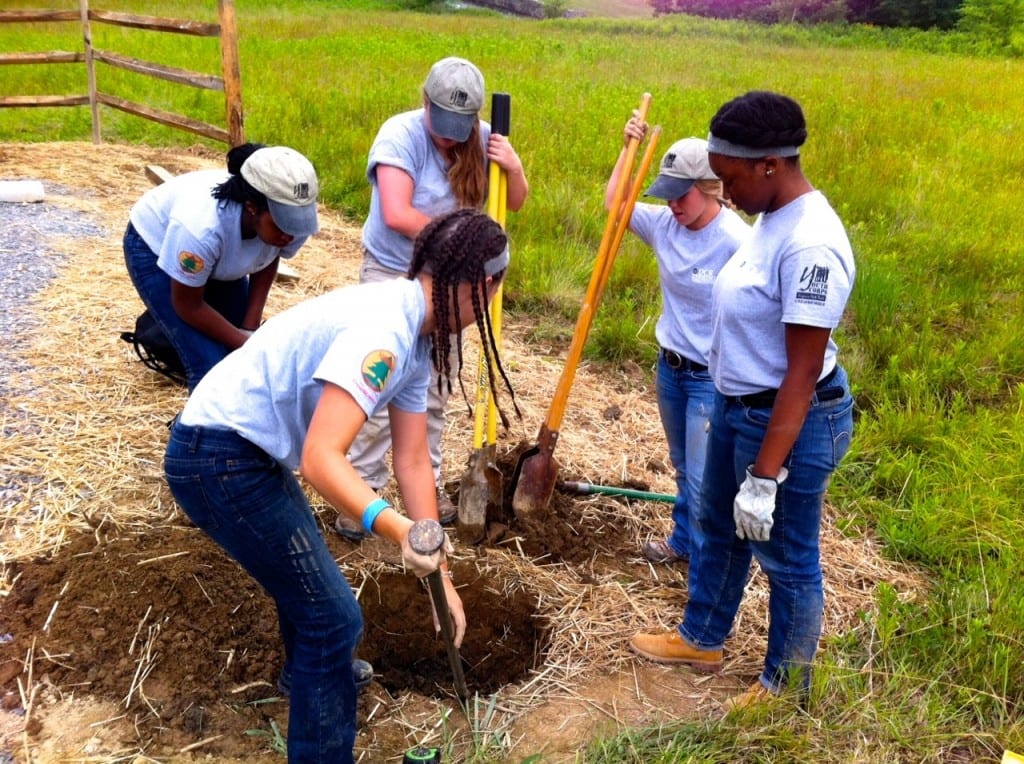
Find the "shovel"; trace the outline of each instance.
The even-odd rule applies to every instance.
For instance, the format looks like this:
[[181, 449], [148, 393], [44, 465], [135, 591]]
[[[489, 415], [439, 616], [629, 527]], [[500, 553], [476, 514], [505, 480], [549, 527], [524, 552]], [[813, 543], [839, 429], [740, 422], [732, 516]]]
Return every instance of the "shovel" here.
[[[496, 464], [497, 408], [490, 390], [487, 362], [481, 348], [474, 412], [474, 431], [473, 450], [469, 458], [467, 468], [460, 480], [457, 528], [458, 537], [465, 543], [476, 544], [484, 538], [489, 506], [493, 513], [501, 508], [503, 490], [501, 473]], [[497, 163], [491, 163], [489, 170], [488, 214], [504, 228], [507, 193], [507, 175]], [[508, 135], [510, 119], [510, 96], [505, 93], [493, 93], [492, 98], [491, 128], [495, 134]], [[502, 301], [500, 286], [490, 305], [491, 325], [496, 347], [500, 342]], [[485, 433], [488, 441], [485, 447]]]
[[[564, 368], [558, 382], [548, 414], [540, 429], [536, 445], [522, 454], [515, 470], [512, 504], [514, 513], [522, 519], [547, 506], [555, 487], [559, 466], [553, 455], [568, 396], [593, 318], [609, 276], [615, 255], [623, 237], [644, 177], [650, 165], [660, 128], [655, 127], [652, 132], [628, 200], [624, 203], [625, 188], [635, 159], [639, 143], [636, 139], [630, 139], [627, 145], [624, 170], [615, 189], [592, 274], [576, 325]], [[653, 97], [646, 92], [641, 99], [639, 114], [640, 120], [645, 120]]]

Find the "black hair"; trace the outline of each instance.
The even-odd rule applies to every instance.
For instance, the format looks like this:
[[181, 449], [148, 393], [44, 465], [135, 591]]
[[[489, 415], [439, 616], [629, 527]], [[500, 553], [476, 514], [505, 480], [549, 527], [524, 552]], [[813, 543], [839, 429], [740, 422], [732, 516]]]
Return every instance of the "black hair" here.
[[231, 201], [241, 204], [249, 202], [255, 206], [258, 213], [269, 209], [267, 197], [248, 183], [241, 174], [241, 169], [246, 160], [258, 149], [265, 148], [264, 144], [248, 142], [232, 148], [227, 153], [227, 169], [230, 174], [229, 178], [212, 189], [211, 194], [214, 198], [222, 202]]
[[754, 148], [767, 148], [783, 146], [801, 146], [807, 139], [806, 121], [800, 105], [793, 99], [780, 94], [766, 91], [751, 91], [729, 101], [719, 108], [710, 123], [710, 130], [713, 135], [738, 145]]
[[[464, 208], [440, 215], [431, 220], [416, 238], [408, 276], [414, 279], [420, 272], [430, 274], [433, 279], [432, 301], [436, 323], [432, 338], [432, 359], [438, 371], [438, 391], [443, 392], [445, 383], [450, 394], [452, 387], [452, 372], [450, 358], [452, 339], [448, 329], [452, 318], [452, 309], [457, 303], [460, 283], [472, 283], [472, 303], [476, 326], [480, 333], [482, 350], [488, 371], [488, 382], [494, 400], [498, 401], [495, 371], [499, 373], [510, 396], [517, 416], [521, 416], [511, 384], [501, 363], [486, 302], [486, 263], [504, 254], [509, 240], [500, 225], [484, 213], [468, 208]], [[455, 315], [458, 366], [456, 373], [464, 399], [469, 400], [460, 374], [463, 366], [461, 317]], [[495, 281], [503, 280], [506, 268], [491, 275]], [[498, 411], [504, 427], [509, 427], [506, 415], [499, 406]]]

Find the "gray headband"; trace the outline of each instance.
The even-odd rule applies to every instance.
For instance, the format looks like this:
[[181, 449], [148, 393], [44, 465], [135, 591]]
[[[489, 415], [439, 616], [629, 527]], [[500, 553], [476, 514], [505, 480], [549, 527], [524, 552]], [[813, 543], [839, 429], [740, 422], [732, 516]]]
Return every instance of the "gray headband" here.
[[760, 148], [738, 145], [709, 133], [707, 150], [709, 154], [713, 153], [736, 158], [761, 158], [767, 156], [787, 157], [799, 156], [800, 151], [796, 145]]
[[485, 262], [484, 267], [485, 275], [491, 277], [506, 269], [510, 262], [510, 252], [507, 244], [503, 251], [500, 255]]

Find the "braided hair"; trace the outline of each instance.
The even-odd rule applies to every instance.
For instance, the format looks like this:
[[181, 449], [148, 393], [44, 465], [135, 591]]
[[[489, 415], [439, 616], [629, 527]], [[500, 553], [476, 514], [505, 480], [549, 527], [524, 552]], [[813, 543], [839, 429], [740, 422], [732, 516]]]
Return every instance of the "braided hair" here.
[[710, 130], [713, 135], [739, 145], [754, 148], [765, 148], [781, 146], [801, 146], [807, 139], [806, 121], [800, 105], [793, 99], [777, 93], [766, 91], [751, 91], [729, 101], [719, 108], [710, 123]]
[[[504, 278], [506, 268], [488, 274], [486, 264], [505, 253], [509, 241], [500, 225], [482, 212], [464, 208], [435, 217], [416, 237], [408, 278], [414, 278], [420, 273], [431, 274], [433, 281], [432, 300], [436, 324], [433, 331], [431, 357], [438, 372], [438, 390], [442, 393], [446, 384], [448, 393], [452, 390], [452, 373], [450, 357], [453, 336], [448, 331], [454, 317], [458, 366], [455, 372], [464, 398], [469, 403], [461, 375], [463, 365], [461, 317], [452, 308], [458, 304], [458, 288], [461, 283], [472, 283], [472, 306], [486, 364], [491, 395], [498, 401], [495, 370], [499, 373], [510, 396], [517, 416], [521, 416], [511, 384], [501, 363], [492, 328], [486, 297], [486, 280], [489, 275], [497, 282]], [[504, 427], [510, 426], [506, 416], [499, 406], [498, 411]]]

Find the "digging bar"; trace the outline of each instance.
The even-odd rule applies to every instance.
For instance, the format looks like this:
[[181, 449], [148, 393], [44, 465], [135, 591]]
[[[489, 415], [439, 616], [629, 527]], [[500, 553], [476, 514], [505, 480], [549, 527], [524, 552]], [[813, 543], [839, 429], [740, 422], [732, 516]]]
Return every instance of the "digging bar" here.
[[[512, 508], [517, 517], [525, 518], [547, 507], [555, 487], [559, 466], [553, 455], [572, 382], [588, 336], [589, 330], [612, 266], [617, 249], [628, 223], [642, 181], [650, 164], [655, 140], [649, 142], [638, 174], [632, 185], [630, 199], [624, 203], [625, 190], [640, 142], [632, 138], [627, 143], [624, 170], [616, 186], [590, 281], [576, 325], [564, 368], [558, 382], [548, 414], [540, 429], [535, 446], [522, 453], [515, 470]], [[645, 92], [640, 103], [639, 118], [645, 121], [653, 97]], [[651, 133], [654, 140], [660, 133], [660, 128]]]
[[[426, 579], [430, 595], [445, 644], [447, 655], [453, 674], [455, 691], [460, 700], [465, 700], [470, 696], [466, 685], [460, 656], [454, 641], [454, 627], [448, 606], [441, 577], [443, 572], [438, 569], [429, 574]], [[409, 543], [413, 550], [422, 555], [431, 555], [442, 547], [445, 537], [443, 529], [436, 520], [420, 520], [415, 522], [409, 532]]]

